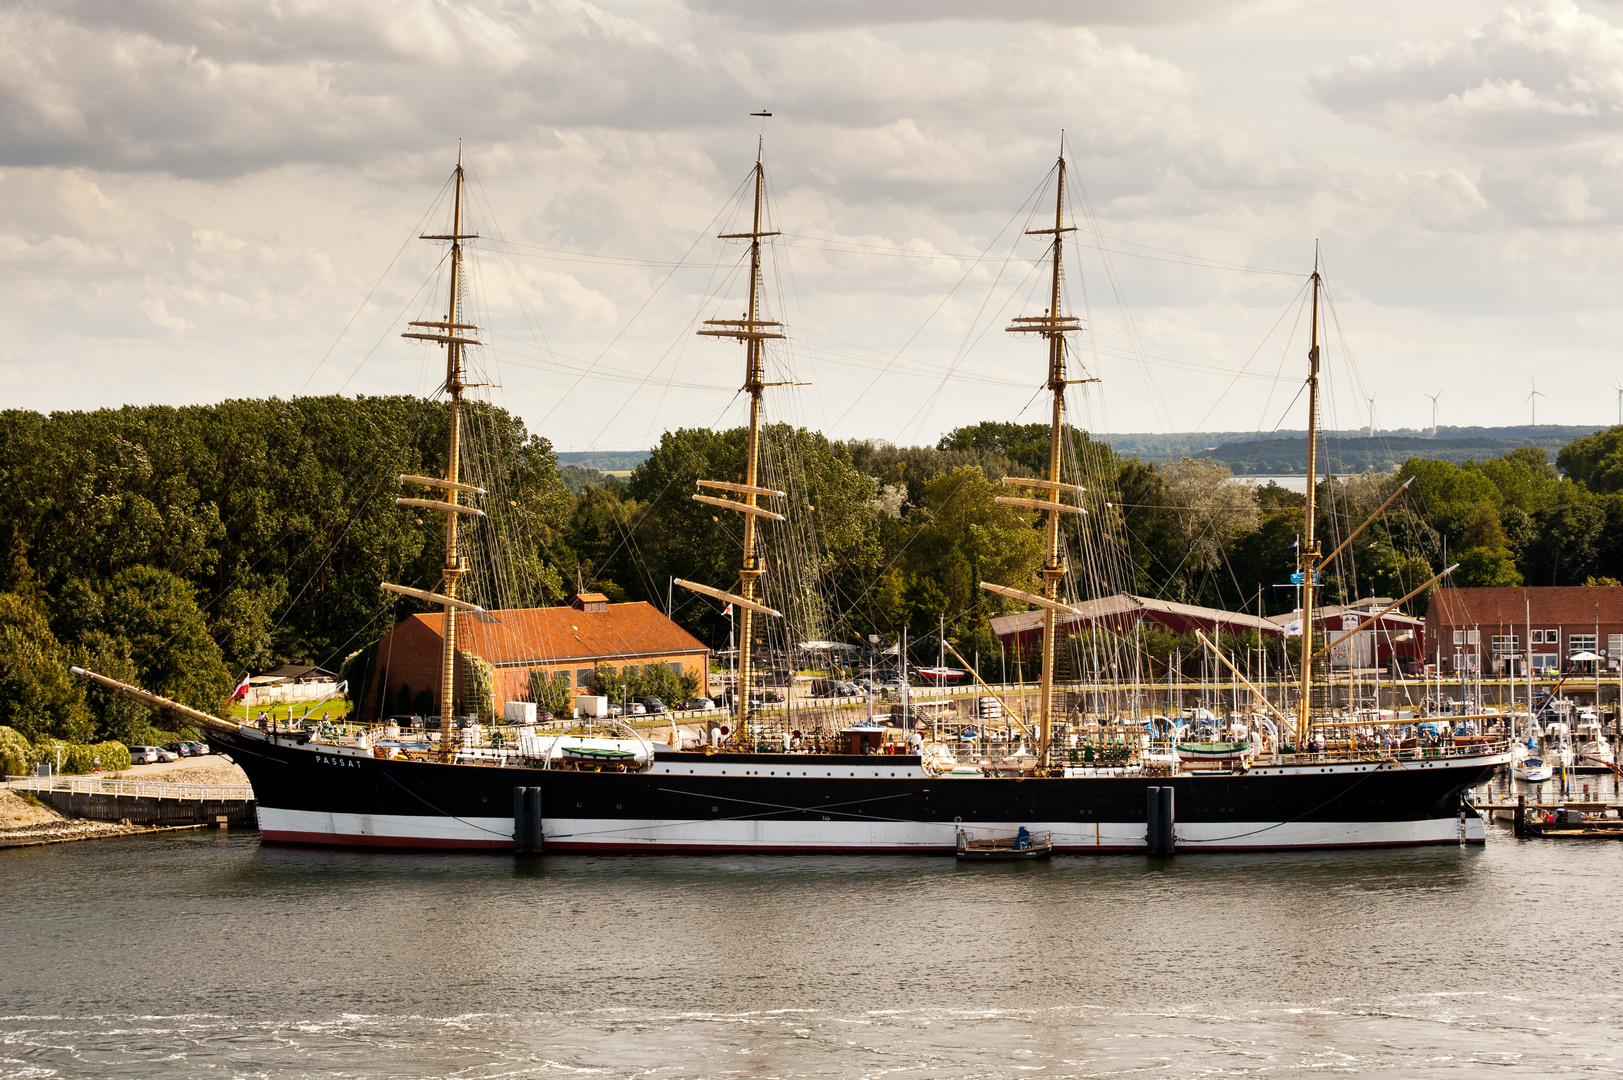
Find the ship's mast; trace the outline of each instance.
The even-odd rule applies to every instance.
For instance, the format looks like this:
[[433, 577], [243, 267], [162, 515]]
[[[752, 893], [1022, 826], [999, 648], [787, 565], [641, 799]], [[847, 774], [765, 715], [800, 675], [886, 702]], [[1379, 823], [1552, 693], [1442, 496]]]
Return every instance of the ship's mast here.
[[1310, 730], [1310, 712], [1313, 653], [1313, 605], [1315, 580], [1320, 562], [1320, 553], [1315, 531], [1316, 511], [1316, 464], [1320, 351], [1320, 331], [1319, 316], [1321, 281], [1316, 259], [1312, 277], [1312, 300], [1310, 348], [1309, 353], [1310, 371], [1308, 383], [1309, 413], [1307, 459], [1307, 481], [1303, 533], [1298, 556], [1301, 596], [1301, 651], [1300, 696], [1297, 718], [1296, 748], [1298, 753], [1305, 752]]
[[1060, 514], [1083, 514], [1082, 508], [1060, 502], [1061, 492], [1082, 493], [1083, 487], [1061, 482], [1065, 387], [1070, 383], [1094, 380], [1066, 380], [1066, 334], [1080, 330], [1078, 318], [1061, 314], [1063, 235], [1075, 229], [1064, 225], [1066, 164], [1063, 155], [1058, 160], [1054, 227], [1027, 231], [1027, 235], [1052, 235], [1051, 303], [1043, 316], [1017, 317], [1006, 330], [1016, 333], [1037, 333], [1047, 338], [1049, 351], [1047, 387], [1051, 394], [1051, 426], [1048, 465], [1044, 479], [1004, 477], [1004, 485], [1040, 489], [1047, 496], [1041, 499], [1025, 497], [998, 497], [997, 502], [1040, 510], [1046, 514], [1045, 557], [1043, 569], [1043, 591], [1040, 596], [984, 582], [982, 588], [1032, 603], [1043, 610], [1042, 679], [1039, 689], [1039, 725], [1038, 768], [1045, 769], [1050, 765], [1053, 712], [1055, 642], [1058, 613], [1079, 613], [1075, 607], [1060, 601], [1060, 586], [1068, 570], [1067, 554], [1060, 528]]
[[759, 485], [760, 435], [763, 390], [768, 386], [764, 372], [764, 340], [784, 338], [780, 322], [761, 319], [761, 239], [778, 235], [778, 231], [763, 230], [764, 168], [759, 149], [754, 169], [754, 196], [752, 226], [749, 232], [720, 234], [721, 239], [748, 239], [750, 247], [749, 294], [746, 314], [742, 320], [708, 320], [698, 335], [734, 338], [745, 343], [745, 378], [742, 390], [749, 395], [750, 403], [746, 457], [742, 484], [699, 479], [699, 486], [741, 494], [743, 502], [701, 494], [691, 496], [697, 501], [743, 514], [744, 528], [739, 593], [731, 593], [678, 579], [676, 585], [737, 605], [739, 616], [734, 694], [735, 722], [732, 740], [746, 749], [749, 745], [749, 688], [753, 673], [753, 619], [756, 614], [779, 617], [780, 613], [761, 602], [757, 587], [765, 567], [759, 544], [758, 522], [760, 518], [782, 521], [783, 515], [758, 505], [761, 496], [783, 498], [785, 493]]
[[483, 516], [483, 511], [459, 501], [460, 494], [483, 495], [483, 489], [460, 482], [460, 424], [464, 383], [464, 346], [480, 344], [477, 339], [462, 336], [458, 331], [475, 330], [476, 325], [461, 322], [460, 295], [462, 272], [463, 241], [477, 239], [477, 234], [462, 234], [464, 169], [459, 158], [454, 175], [453, 227], [449, 234], [430, 234], [420, 237], [429, 241], [450, 241], [447, 314], [444, 321], [414, 321], [409, 324], [425, 330], [403, 333], [402, 337], [439, 343], [447, 348], [445, 390], [449, 397], [449, 428], [446, 472], [444, 478], [403, 475], [401, 481], [438, 488], [445, 493], [443, 501], [398, 497], [397, 504], [442, 512], [446, 514], [444, 559], [439, 592], [421, 590], [383, 583], [383, 589], [439, 604], [445, 613], [439, 702], [440, 718], [440, 760], [446, 763], [452, 760], [456, 643], [455, 612], [483, 610], [457, 596], [459, 579], [467, 572], [467, 558], [459, 553], [459, 519], [461, 515]]

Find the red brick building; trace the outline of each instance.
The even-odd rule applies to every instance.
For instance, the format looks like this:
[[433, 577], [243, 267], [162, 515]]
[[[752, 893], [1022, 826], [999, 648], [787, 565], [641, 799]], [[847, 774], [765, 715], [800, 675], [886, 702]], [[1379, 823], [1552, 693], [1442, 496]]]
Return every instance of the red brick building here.
[[1526, 674], [1529, 658], [1533, 669], [1540, 672], [1565, 669], [1573, 655], [1590, 652], [1600, 655], [1602, 668], [1616, 668], [1623, 655], [1623, 587], [1599, 586], [1562, 587], [1450, 588], [1433, 590], [1426, 619], [1429, 663], [1437, 663], [1444, 673]]
[[[573, 693], [588, 691], [597, 666], [621, 667], [656, 663], [668, 665], [678, 674], [696, 672], [704, 686], [710, 655], [705, 645], [646, 602], [611, 604], [600, 593], [574, 596], [568, 606], [457, 614], [457, 648], [486, 660], [495, 668], [495, 709], [499, 716], [506, 701], [528, 701], [530, 672], [562, 673]], [[426, 613], [409, 617], [378, 641], [377, 673], [362, 700], [362, 714], [369, 717], [397, 712], [395, 696], [402, 683], [415, 691], [429, 690], [439, 712], [444, 613]], [[453, 701], [462, 701], [465, 674], [458, 663]]]

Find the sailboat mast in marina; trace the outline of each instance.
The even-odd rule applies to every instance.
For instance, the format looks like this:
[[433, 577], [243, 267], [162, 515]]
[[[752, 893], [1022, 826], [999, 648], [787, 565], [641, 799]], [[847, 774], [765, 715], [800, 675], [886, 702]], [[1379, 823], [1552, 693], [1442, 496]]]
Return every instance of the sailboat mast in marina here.
[[446, 374], [444, 387], [449, 399], [449, 431], [445, 477], [402, 475], [400, 481], [443, 490], [443, 500], [398, 497], [395, 504], [445, 513], [444, 556], [439, 592], [383, 583], [382, 589], [438, 604], [443, 608], [444, 624], [440, 689], [440, 761], [448, 764], [454, 755], [453, 726], [456, 649], [456, 612], [463, 611], [479, 612], [481, 607], [457, 597], [459, 581], [468, 571], [468, 559], [459, 551], [459, 520], [462, 515], [484, 516], [479, 508], [460, 502], [460, 495], [483, 496], [483, 489], [460, 482], [461, 417], [464, 383], [464, 346], [481, 344], [477, 339], [461, 333], [478, 329], [475, 325], [461, 321], [460, 292], [462, 281], [463, 241], [477, 239], [477, 234], [462, 233], [464, 170], [459, 159], [454, 176], [454, 199], [452, 229], [449, 234], [427, 234], [420, 239], [438, 242], [450, 241], [447, 314], [443, 321], [414, 321], [409, 324], [420, 329], [403, 333], [401, 337], [438, 343], [446, 348]]
[[1320, 302], [1321, 280], [1316, 261], [1311, 278], [1312, 291], [1308, 391], [1307, 480], [1303, 532], [1298, 554], [1298, 567], [1301, 595], [1301, 650], [1300, 693], [1295, 740], [1298, 751], [1305, 749], [1310, 735], [1311, 687], [1313, 652], [1313, 607], [1315, 579], [1321, 559], [1315, 528], [1316, 522], [1317, 432], [1320, 359]]
[[1073, 381], [1066, 378], [1067, 335], [1081, 330], [1080, 321], [1074, 316], [1061, 314], [1061, 289], [1064, 234], [1075, 230], [1064, 225], [1066, 163], [1062, 155], [1058, 161], [1054, 224], [1052, 228], [1027, 230], [1027, 235], [1052, 236], [1050, 305], [1042, 316], [1015, 317], [1006, 331], [1013, 333], [1035, 333], [1047, 339], [1049, 356], [1047, 385], [1051, 398], [1051, 421], [1048, 464], [1045, 478], [1005, 477], [1002, 484], [1045, 491], [1045, 497], [999, 496], [997, 502], [1042, 511], [1046, 516], [1042, 595], [1038, 595], [982, 581], [982, 587], [996, 593], [1027, 601], [1043, 610], [1042, 673], [1039, 689], [1039, 733], [1037, 755], [1038, 769], [1047, 769], [1051, 764], [1056, 630], [1058, 613], [1080, 614], [1077, 608], [1060, 600], [1060, 588], [1069, 568], [1067, 553], [1060, 526], [1061, 514], [1082, 515], [1084, 509], [1060, 501], [1062, 493], [1083, 493], [1082, 486], [1061, 482], [1065, 387]]
[[759, 519], [782, 521], [785, 516], [758, 504], [761, 498], [783, 498], [786, 493], [759, 485], [762, 396], [767, 386], [764, 368], [764, 341], [783, 338], [782, 323], [761, 318], [761, 240], [779, 232], [763, 230], [764, 166], [759, 153], [755, 165], [752, 227], [749, 232], [720, 234], [719, 238], [749, 241], [749, 282], [747, 311], [742, 319], [711, 319], [697, 332], [700, 336], [733, 338], [745, 344], [745, 378], [742, 390], [749, 395], [749, 425], [742, 483], [699, 479], [698, 486], [741, 496], [742, 501], [698, 493], [691, 496], [696, 501], [743, 515], [742, 561], [737, 594], [677, 578], [675, 583], [687, 589], [736, 605], [740, 610], [735, 683], [733, 691], [734, 722], [733, 741], [744, 747], [750, 746], [749, 690], [753, 673], [754, 615], [778, 617], [782, 614], [760, 601], [759, 581], [765, 570], [758, 528]]

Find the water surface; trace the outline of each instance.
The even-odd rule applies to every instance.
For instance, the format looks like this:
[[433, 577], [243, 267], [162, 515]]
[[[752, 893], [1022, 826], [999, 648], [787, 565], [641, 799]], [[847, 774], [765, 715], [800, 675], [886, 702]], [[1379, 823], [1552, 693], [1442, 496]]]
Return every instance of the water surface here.
[[1614, 1076], [1623, 1071], [1618, 891], [1623, 845], [1517, 841], [1495, 828], [1486, 847], [1305, 855], [1058, 858], [1047, 864], [964, 866], [938, 858], [541, 858], [353, 853], [262, 847], [251, 832], [127, 838], [1, 852], [0, 1079], [16, 1077], [885, 1077]]

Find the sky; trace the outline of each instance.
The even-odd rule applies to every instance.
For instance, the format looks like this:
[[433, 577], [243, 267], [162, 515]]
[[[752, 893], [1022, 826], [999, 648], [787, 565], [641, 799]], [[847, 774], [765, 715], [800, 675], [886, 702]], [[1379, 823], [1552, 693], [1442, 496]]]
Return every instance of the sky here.
[[1044, 343], [1003, 331], [1010, 318], [1044, 310], [1049, 241], [1021, 233], [1053, 224], [1055, 160], [1067, 160], [1065, 300], [1085, 325], [1072, 347], [1071, 416], [1096, 432], [1262, 431], [1305, 426], [1306, 283], [1318, 250], [1326, 288], [1324, 421], [1332, 427], [1418, 428], [1442, 425], [1615, 424], [1623, 411], [1619, 246], [1623, 190], [1623, 4], [1605, 2], [1197, 0], [861, 0], [630, 0], [457, 3], [428, 0], [4, 0], [0, 11], [0, 402], [45, 411], [323, 393], [435, 393], [444, 373], [439, 348], [399, 338], [409, 319], [444, 318], [445, 245], [415, 237], [449, 230], [449, 180], [460, 153], [468, 172], [469, 310], [484, 344], [472, 357], [487, 394], [565, 451], [643, 449], [668, 428], [742, 423], [740, 346], [694, 335], [701, 322], [744, 310], [747, 249], [714, 234], [746, 227], [756, 152], [768, 171], [765, 301], [788, 335], [770, 354], [768, 390], [767, 415], [836, 436], [918, 444], [979, 420], [1043, 421]]

